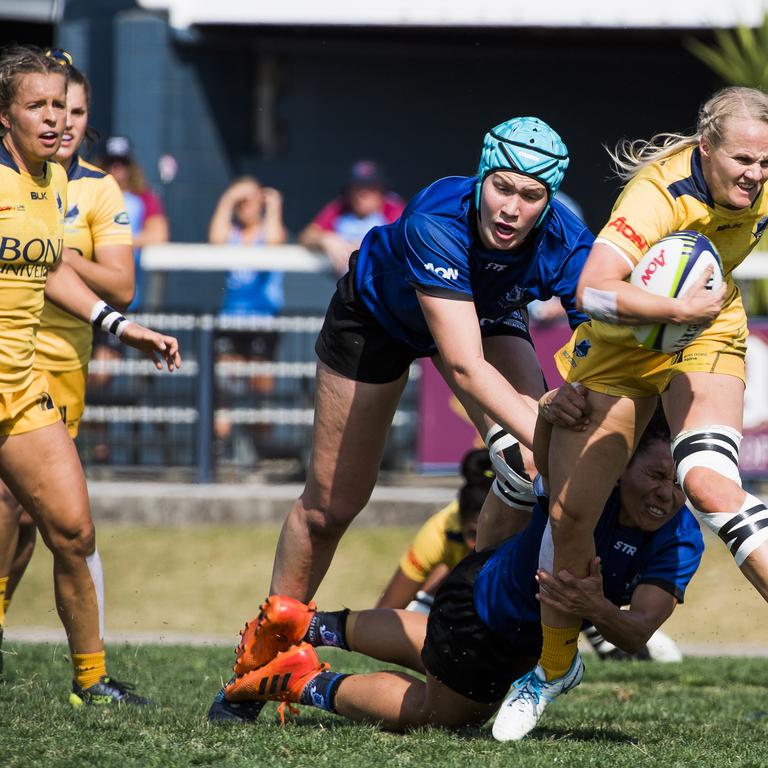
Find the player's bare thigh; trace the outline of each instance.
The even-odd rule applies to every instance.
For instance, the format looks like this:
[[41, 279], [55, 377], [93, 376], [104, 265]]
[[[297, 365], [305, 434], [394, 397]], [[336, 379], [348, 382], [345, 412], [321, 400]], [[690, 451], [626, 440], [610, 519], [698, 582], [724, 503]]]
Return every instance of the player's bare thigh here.
[[60, 532], [64, 535], [76, 531], [92, 527], [85, 479], [77, 451], [64, 423], [59, 421], [39, 429], [24, 433], [5, 437], [0, 440], [0, 475], [18, 500], [30, 513], [48, 542], [52, 533]]
[[658, 403], [656, 397], [638, 398], [615, 397], [588, 390], [587, 398], [592, 409], [587, 430], [578, 432], [557, 426], [553, 428], [550, 444], [548, 476], [551, 496], [550, 513], [556, 545], [567, 545], [573, 541], [566, 536], [559, 542], [557, 536], [560, 521], [566, 519], [568, 523], [568, 534], [577, 532], [590, 535], [608, 497], [631, 455], [638, 440]]
[[341, 495], [346, 505], [364, 505], [375, 482], [386, 438], [407, 378], [407, 372], [398, 380], [385, 384], [372, 384], [357, 382], [340, 375], [319, 361], [317, 370], [313, 445], [305, 495], [310, 494], [321, 508], [331, 506], [335, 497]]
[[662, 398], [671, 433], [673, 437], [681, 431], [718, 424], [731, 427], [741, 433], [743, 426], [744, 384], [740, 378], [730, 375], [701, 372], [693, 372], [675, 375]]

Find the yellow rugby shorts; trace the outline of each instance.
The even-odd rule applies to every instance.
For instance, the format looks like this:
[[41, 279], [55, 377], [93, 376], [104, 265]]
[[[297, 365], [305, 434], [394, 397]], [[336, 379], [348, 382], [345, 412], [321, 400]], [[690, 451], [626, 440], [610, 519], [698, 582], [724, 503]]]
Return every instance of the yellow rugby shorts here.
[[41, 371], [47, 382], [49, 393], [58, 407], [62, 418], [66, 425], [69, 433], [73, 440], [78, 436], [79, 424], [85, 409], [85, 397], [87, 377], [87, 365], [74, 370], [64, 371]]
[[33, 372], [32, 379], [26, 388], [13, 392], [0, 393], [0, 436], [6, 436], [30, 432], [53, 424], [60, 420], [61, 416], [48, 389], [47, 381], [43, 375], [38, 372]]
[[555, 355], [555, 362], [560, 373], [567, 382], [579, 382], [591, 390], [612, 396], [641, 397], [660, 394], [666, 390], [674, 376], [687, 373], [702, 372], [731, 375], [746, 381], [745, 363], [747, 331], [746, 316], [739, 300], [725, 307], [713, 324], [692, 343], [678, 354], [671, 356], [649, 351], [638, 345], [628, 328], [625, 333], [617, 333], [616, 326], [604, 337], [600, 331], [600, 324], [584, 323], [575, 330], [570, 340]]

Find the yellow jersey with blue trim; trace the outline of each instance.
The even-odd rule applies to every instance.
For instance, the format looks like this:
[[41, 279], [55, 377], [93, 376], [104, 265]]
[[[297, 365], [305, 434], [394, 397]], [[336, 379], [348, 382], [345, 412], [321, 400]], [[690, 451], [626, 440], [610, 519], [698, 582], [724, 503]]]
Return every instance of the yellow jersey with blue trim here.
[[[68, 185], [67, 192], [68, 203], [64, 218], [64, 246], [74, 250], [85, 259], [93, 261], [96, 248], [106, 245], [132, 245], [130, 226], [122, 193], [114, 177], [75, 155], [67, 172]], [[92, 330], [89, 323], [79, 320], [51, 302], [46, 302], [37, 339], [37, 345], [34, 368], [45, 371], [70, 371], [86, 366], [90, 360], [92, 341]]]
[[423, 583], [434, 569], [442, 563], [452, 569], [468, 555], [470, 551], [462, 535], [458, 501], [454, 501], [429, 518], [420, 529], [401, 560], [399, 565], [404, 574], [413, 581]]
[[60, 260], [63, 247], [63, 219], [67, 202], [67, 182], [65, 170], [55, 162], [47, 162], [41, 177], [34, 177], [19, 168], [1, 140], [0, 142], [0, 392], [13, 392], [26, 388], [32, 380], [36, 333], [44, 304], [44, 291], [49, 269]]
[[[704, 177], [700, 151], [697, 146], [687, 148], [667, 158], [651, 163], [630, 180], [616, 201], [609, 221], [595, 240], [616, 246], [632, 268], [635, 266], [651, 245], [672, 232], [682, 230], [696, 230], [710, 239], [720, 254], [727, 286], [726, 296], [721, 314], [703, 336], [717, 331], [718, 319], [742, 313], [739, 289], [732, 276], [733, 271], [755, 247], [768, 225], [768, 196], [764, 188], [751, 206], [744, 209], [729, 209], [714, 202]], [[598, 337], [617, 343], [638, 344], [627, 326], [615, 326], [592, 320], [592, 326]]]

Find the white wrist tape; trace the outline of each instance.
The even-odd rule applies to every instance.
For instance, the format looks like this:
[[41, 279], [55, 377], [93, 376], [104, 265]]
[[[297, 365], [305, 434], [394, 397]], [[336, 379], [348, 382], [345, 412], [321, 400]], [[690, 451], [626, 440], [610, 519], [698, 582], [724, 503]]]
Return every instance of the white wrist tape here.
[[618, 322], [617, 293], [610, 291], [605, 291], [586, 287], [583, 292], [582, 297], [582, 304], [584, 312], [592, 318], [597, 320], [615, 324]]
[[91, 312], [90, 321], [93, 326], [99, 328], [120, 338], [129, 322], [123, 315], [111, 306], [100, 300], [94, 306]]

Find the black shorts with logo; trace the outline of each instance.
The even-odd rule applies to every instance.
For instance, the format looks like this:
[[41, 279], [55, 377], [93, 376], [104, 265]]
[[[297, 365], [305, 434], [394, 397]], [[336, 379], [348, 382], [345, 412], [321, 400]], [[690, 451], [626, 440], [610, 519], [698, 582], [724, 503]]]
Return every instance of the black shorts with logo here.
[[[358, 252], [354, 251], [350, 259], [349, 270], [337, 283], [337, 288], [331, 300], [321, 329], [315, 345], [315, 351], [321, 361], [337, 372], [350, 379], [365, 383], [382, 384], [398, 380], [416, 358], [431, 356], [393, 338], [387, 330], [383, 328], [360, 298], [355, 282], [355, 276]], [[481, 329], [482, 336], [510, 335], [525, 339], [532, 344], [530, 336], [517, 320], [515, 324], [497, 323], [490, 327]]]
[[468, 555], [445, 579], [437, 592], [434, 603], [429, 615], [426, 638], [421, 655], [426, 670], [434, 677], [457, 693], [476, 702], [491, 703], [502, 700], [514, 681], [534, 667], [538, 659], [542, 643], [541, 629], [539, 624], [520, 624], [508, 634], [500, 634], [486, 626], [476, 612], [473, 593], [476, 577], [492, 553], [486, 550]]

